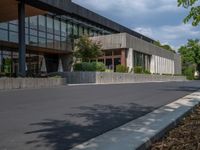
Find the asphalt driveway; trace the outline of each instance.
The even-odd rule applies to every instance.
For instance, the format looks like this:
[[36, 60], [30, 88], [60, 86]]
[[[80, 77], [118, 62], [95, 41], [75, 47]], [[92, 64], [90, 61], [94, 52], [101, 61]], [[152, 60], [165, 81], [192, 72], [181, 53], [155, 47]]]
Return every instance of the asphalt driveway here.
[[53, 88], [5, 91], [0, 91], [0, 150], [67, 150], [78, 144], [79, 144], [119, 126], [150, 112], [155, 109], [186, 95], [200, 89], [200, 81], [195, 81], [191, 82], [180, 82], [158, 83], [125, 84], [117, 85], [79, 86], [70, 86]]

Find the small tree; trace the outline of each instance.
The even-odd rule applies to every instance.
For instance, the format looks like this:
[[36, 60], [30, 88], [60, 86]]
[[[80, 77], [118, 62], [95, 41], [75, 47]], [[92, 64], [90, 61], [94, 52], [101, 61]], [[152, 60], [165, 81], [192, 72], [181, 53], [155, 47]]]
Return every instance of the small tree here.
[[95, 59], [99, 57], [103, 54], [101, 49], [102, 45], [101, 46], [100, 42], [94, 42], [86, 36], [83, 36], [79, 38], [75, 43], [75, 50], [74, 55], [76, 58], [80, 58], [83, 62], [88, 62], [92, 59]]

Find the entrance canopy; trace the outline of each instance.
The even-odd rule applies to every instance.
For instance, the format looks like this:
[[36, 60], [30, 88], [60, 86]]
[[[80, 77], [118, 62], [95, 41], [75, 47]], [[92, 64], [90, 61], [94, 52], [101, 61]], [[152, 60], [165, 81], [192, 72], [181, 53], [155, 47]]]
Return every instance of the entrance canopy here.
[[[0, 22], [4, 22], [12, 20], [18, 19], [18, 3], [20, 3], [16, 0], [0, 0]], [[29, 5], [25, 5], [26, 15], [27, 16], [34, 16], [36, 15], [43, 14], [46, 12], [43, 10], [41, 10], [37, 8], [33, 7]]]

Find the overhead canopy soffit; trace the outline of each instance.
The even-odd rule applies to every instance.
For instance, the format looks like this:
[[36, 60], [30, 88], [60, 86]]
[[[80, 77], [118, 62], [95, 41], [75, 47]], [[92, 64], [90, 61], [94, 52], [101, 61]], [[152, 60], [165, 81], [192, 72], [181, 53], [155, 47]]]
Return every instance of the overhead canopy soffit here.
[[[0, 0], [0, 22], [4, 22], [17, 19], [18, 17], [18, 3], [20, 3], [16, 0]], [[44, 14], [45, 12], [45, 11], [38, 9], [29, 5], [25, 5], [26, 15], [27, 16], [33, 16], [41, 14]]]

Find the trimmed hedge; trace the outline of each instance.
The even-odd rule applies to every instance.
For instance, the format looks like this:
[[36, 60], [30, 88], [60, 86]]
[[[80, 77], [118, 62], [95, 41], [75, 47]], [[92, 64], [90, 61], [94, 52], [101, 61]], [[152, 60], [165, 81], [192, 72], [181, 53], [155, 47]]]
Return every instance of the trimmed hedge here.
[[106, 69], [106, 67], [103, 63], [99, 62], [90, 62], [92, 63], [88, 62], [81, 62], [83, 63], [78, 63], [74, 65], [74, 71], [93, 71], [104, 72]]

